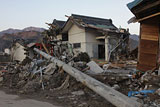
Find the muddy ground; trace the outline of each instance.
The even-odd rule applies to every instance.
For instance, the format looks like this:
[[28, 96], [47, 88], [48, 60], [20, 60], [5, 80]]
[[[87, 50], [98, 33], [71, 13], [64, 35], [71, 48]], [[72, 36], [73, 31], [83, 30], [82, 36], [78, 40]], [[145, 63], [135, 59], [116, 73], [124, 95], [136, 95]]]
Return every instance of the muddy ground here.
[[[57, 90], [53, 90], [52, 86], [46, 86], [46, 87], [43, 91], [41, 87], [34, 87], [37, 89], [28, 89], [28, 90], [24, 92], [24, 88], [23, 87], [19, 88], [20, 87], [15, 87], [9, 86], [11, 82], [8, 81], [7, 83], [6, 81], [2, 84], [1, 85], [1, 90], [3, 90], [8, 93], [13, 94], [15, 94], [20, 96], [23, 98], [40, 100], [41, 101], [46, 101], [53, 104], [54, 105], [56, 105], [64, 107], [115, 107], [110, 103], [105, 100], [105, 99], [98, 95], [94, 92], [82, 84], [78, 82], [73, 78], [70, 77], [69, 85], [70, 86], [65, 89]], [[64, 79], [57, 81], [59, 80], [55, 80], [55, 77], [53, 77], [55, 82], [56, 81], [60, 84], [55, 84], [57, 85], [53, 87], [59, 87], [61, 84], [63, 80]], [[58, 74], [54, 76], [61, 78], [60, 75], [63, 77], [66, 75], [67, 76], [66, 74]]]
[[[53, 73], [48, 75], [49, 74], [43, 74], [43, 79], [42, 79], [40, 74], [38, 73], [34, 75], [31, 74], [25, 66], [17, 65], [12, 64], [8, 70], [4, 71], [2, 70], [3, 72], [0, 77], [4, 78], [2, 79], [0, 83], [0, 89], [10, 94], [14, 94], [18, 95], [22, 98], [32, 99], [36, 99], [36, 100], [48, 102], [54, 105], [65, 107], [114, 107], [113, 105], [103, 98], [88, 88], [83, 84], [79, 82], [74, 78], [70, 76], [64, 71], [59, 68], [55, 69]], [[127, 97], [128, 92], [131, 91], [136, 91], [145, 86], [147, 84], [139, 83], [141, 82], [137, 79], [133, 79], [129, 76], [125, 76], [126, 74], [129, 75], [131, 74], [128, 72], [135, 72], [135, 68], [124, 68], [120, 69], [110, 69], [110, 71], [102, 74], [88, 74], [87, 72], [83, 72], [85, 73], [96, 79], [109, 86], [126, 95]], [[155, 99], [156, 101], [156, 105], [160, 102], [158, 99], [160, 97], [155, 94], [150, 94], [151, 100], [147, 98], [145, 101], [143, 98], [139, 100], [142, 103], [147, 103], [147, 106], [155, 104]], [[152, 106], [154, 107], [158, 107], [159, 106]], [[155, 80], [160, 81], [160, 79]], [[155, 82], [155, 83], [159, 83], [160, 82]], [[152, 81], [154, 81], [151, 77]], [[157, 89], [159, 86], [155, 88]]]
[[49, 103], [35, 100], [29, 99], [25, 99], [20, 97], [16, 95], [6, 94], [5, 92], [1, 91], [0, 92], [0, 96], [1, 94], [0, 99], [0, 107], [23, 107], [21, 106], [26, 107], [59, 107], [61, 106], [56, 106]]

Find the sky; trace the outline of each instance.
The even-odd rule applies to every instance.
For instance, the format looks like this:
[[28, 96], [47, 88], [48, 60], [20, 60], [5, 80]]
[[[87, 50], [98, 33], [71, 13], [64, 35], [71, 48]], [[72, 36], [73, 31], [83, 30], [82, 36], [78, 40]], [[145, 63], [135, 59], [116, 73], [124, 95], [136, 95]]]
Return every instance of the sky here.
[[118, 27], [127, 28], [129, 28], [131, 34], [139, 34], [139, 23], [136, 23], [128, 24], [127, 21], [134, 16], [131, 12], [127, 7], [126, 4], [134, 0], [0, 0], [0, 31], [5, 30], [9, 28], [20, 29], [21, 29], [32, 26], [37, 27], [49, 28], [48, 27], [45, 23], [52, 23], [53, 19], [62, 20], [66, 20], [68, 19], [64, 16], [66, 15], [70, 16], [72, 14], [76, 14], [90, 16], [109, 19], [112, 19], [114, 25]]

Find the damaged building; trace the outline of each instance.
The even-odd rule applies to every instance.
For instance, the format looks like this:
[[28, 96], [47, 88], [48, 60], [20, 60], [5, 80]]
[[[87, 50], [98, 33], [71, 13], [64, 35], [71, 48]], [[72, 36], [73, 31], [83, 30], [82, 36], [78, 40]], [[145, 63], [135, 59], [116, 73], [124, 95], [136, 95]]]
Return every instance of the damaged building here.
[[[56, 101], [67, 107], [104, 107], [108, 106], [113, 107], [159, 107], [160, 103], [160, 83], [159, 85], [160, 77], [153, 71], [143, 72], [136, 70], [136, 60], [129, 60], [127, 59], [129, 35], [129, 31], [124, 29], [115, 27], [111, 19], [106, 19], [72, 14], [67, 21], [54, 20], [52, 24], [48, 24], [51, 28], [43, 34], [45, 34], [43, 40], [25, 44], [23, 40], [18, 40], [14, 41], [11, 50], [12, 62], [6, 63], [2, 63], [8, 66], [1, 66], [0, 85], [12, 92], [22, 95], [27, 95], [34, 99], [34, 96], [42, 98], [47, 101]], [[143, 32], [143, 25], [141, 31], [139, 61], [138, 67], [142, 68], [140, 64], [148, 63], [148, 58], [152, 62], [157, 61], [151, 59], [158, 56], [158, 54], [153, 54], [157, 48], [155, 44], [157, 39], [151, 37], [148, 33], [150, 30]], [[108, 61], [116, 61], [124, 57], [128, 60], [123, 60], [116, 62], [105, 63], [106, 61], [90, 59], [86, 61], [81, 59], [88, 59], [75, 54], [80, 52], [87, 52], [91, 58], [105, 59]], [[146, 62], [142, 62], [143, 55], [148, 55], [148, 52], [151, 57], [147, 56]], [[139, 23], [147, 23], [147, 29], [150, 23], [143, 21]], [[152, 29], [154, 33], [156, 36], [154, 28]], [[145, 34], [147, 31], [147, 37]], [[149, 45], [144, 43], [150, 43]]]
[[26, 51], [25, 48], [24, 44], [25, 46], [24, 40], [20, 40], [18, 39], [14, 41], [12, 45], [10, 50], [11, 58], [12, 61], [18, 61], [22, 62], [26, 57], [26, 53], [25, 55]]
[[58, 20], [54, 19], [53, 23], [51, 24], [54, 25], [56, 35], [57, 39], [56, 37], [57, 40], [68, 41], [67, 34], [63, 33], [61, 33], [62, 28], [65, 23], [65, 21]]
[[131, 18], [133, 19], [129, 21], [135, 22], [139, 22], [140, 24], [140, 40], [138, 52], [138, 62], [137, 69], [141, 70], [142, 71], [152, 70], [158, 68], [158, 67], [160, 63], [160, 57], [159, 53], [160, 47], [159, 49], [160, 43], [159, 39], [160, 33], [160, 1], [158, 0], [135, 0], [127, 5], [131, 11], [135, 16], [135, 18]]
[[[52, 24], [55, 26], [59, 26], [57, 30], [55, 31], [58, 31], [57, 36], [57, 38], [63, 40], [61, 41], [66, 41], [71, 44], [72, 44], [74, 51], [75, 52], [87, 52], [90, 57], [92, 58], [105, 59], [106, 61], [117, 60], [119, 59], [119, 56], [123, 56], [124, 52], [126, 54], [128, 51], [128, 46], [127, 48], [129, 36], [129, 31], [125, 29], [118, 29], [113, 23], [111, 19], [95, 18], [97, 17], [84, 16], [80, 15], [72, 14], [64, 24], [64, 21], [58, 21], [54, 20]], [[63, 23], [63, 27], [62, 25]]]

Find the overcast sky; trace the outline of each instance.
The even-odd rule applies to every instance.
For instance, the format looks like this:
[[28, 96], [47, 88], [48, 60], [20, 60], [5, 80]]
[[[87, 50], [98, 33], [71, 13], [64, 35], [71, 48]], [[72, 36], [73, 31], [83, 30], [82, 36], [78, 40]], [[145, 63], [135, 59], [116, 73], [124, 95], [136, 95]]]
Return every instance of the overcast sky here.
[[127, 22], [130, 18], [134, 16], [127, 7], [126, 4], [134, 0], [0, 0], [0, 31], [5, 30], [9, 28], [22, 29], [26, 27], [32, 26], [39, 27], [47, 28], [47, 24], [46, 26], [45, 22], [51, 23], [54, 19], [64, 20], [68, 19], [64, 16], [66, 15], [70, 16], [73, 12], [73, 14], [77, 14], [91, 16], [109, 19], [112, 19], [114, 24], [118, 27], [129, 28], [131, 33], [134, 34], [139, 34], [139, 25], [138, 23], [130, 24], [128, 26]]

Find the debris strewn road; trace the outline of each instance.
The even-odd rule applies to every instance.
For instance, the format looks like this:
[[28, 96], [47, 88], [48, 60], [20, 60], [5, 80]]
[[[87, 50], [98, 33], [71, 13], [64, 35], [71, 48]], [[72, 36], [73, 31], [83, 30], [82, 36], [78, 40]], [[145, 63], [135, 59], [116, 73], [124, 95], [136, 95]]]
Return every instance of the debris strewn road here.
[[23, 107], [21, 106], [26, 107], [57, 107], [59, 106], [55, 106], [49, 103], [45, 102], [38, 101], [30, 99], [22, 99], [16, 95], [9, 95], [5, 93], [2, 91], [0, 91], [0, 96], [1, 94], [0, 99], [0, 107]]

